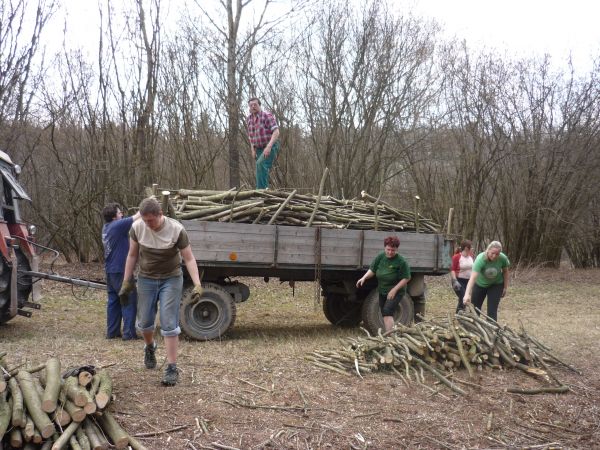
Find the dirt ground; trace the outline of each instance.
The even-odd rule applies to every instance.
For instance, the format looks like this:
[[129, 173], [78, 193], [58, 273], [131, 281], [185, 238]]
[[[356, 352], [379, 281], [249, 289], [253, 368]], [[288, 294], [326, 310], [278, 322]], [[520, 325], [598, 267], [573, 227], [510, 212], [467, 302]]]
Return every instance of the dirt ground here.
[[[56, 354], [65, 366], [92, 364], [107, 367], [114, 381], [115, 399], [111, 407], [120, 423], [150, 449], [273, 449], [530, 448], [600, 448], [600, 349], [600, 270], [535, 270], [514, 272], [508, 296], [500, 303], [499, 322], [524, 327], [561, 357], [582, 371], [582, 375], [558, 367], [554, 372], [572, 391], [566, 394], [517, 395], [504, 392], [507, 387], [539, 387], [539, 382], [516, 370], [478, 372], [464, 388], [468, 394], [462, 397], [426, 378], [429, 389], [414, 382], [409, 388], [391, 373], [371, 374], [362, 379], [318, 369], [303, 358], [311, 350], [339, 348], [341, 338], [361, 335], [360, 328], [340, 329], [329, 325], [315, 301], [313, 283], [301, 283], [293, 292], [289, 286], [273, 280], [267, 284], [257, 279], [244, 280], [252, 287], [250, 300], [238, 305], [236, 325], [222, 341], [200, 342], [183, 339], [180, 346], [180, 384], [169, 389], [160, 385], [162, 370], [144, 370], [142, 341], [105, 340], [105, 293], [44, 281], [42, 308], [30, 319], [19, 317], [0, 327], [0, 350], [8, 352], [7, 361], [17, 364], [26, 360], [33, 366]], [[447, 276], [428, 279], [428, 316], [444, 316], [455, 307], [455, 299]], [[57, 267], [57, 273], [102, 280], [103, 274], [100, 264]], [[164, 358], [164, 346], [159, 342], [159, 366]], [[455, 376], [466, 381], [469, 375], [461, 371]]]

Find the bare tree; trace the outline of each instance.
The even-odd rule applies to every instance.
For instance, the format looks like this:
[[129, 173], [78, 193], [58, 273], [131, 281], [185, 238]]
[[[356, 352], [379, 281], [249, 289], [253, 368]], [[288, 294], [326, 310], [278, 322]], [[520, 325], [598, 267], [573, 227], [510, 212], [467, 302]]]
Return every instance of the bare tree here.
[[18, 133], [24, 131], [19, 127], [28, 120], [35, 85], [43, 67], [43, 59], [36, 64], [35, 58], [39, 51], [42, 31], [55, 10], [54, 2], [41, 0], [29, 2], [25, 0], [4, 0], [0, 4], [0, 142], [4, 148], [11, 148], [19, 137]]
[[432, 71], [435, 27], [410, 17], [394, 17], [381, 2], [369, 2], [360, 12], [353, 9], [348, 1], [329, 3], [324, 11], [317, 11], [314, 20], [316, 29], [307, 30], [304, 42], [298, 52], [298, 72], [304, 84], [301, 88], [301, 101], [304, 106], [311, 144], [311, 152], [316, 158], [321, 169], [329, 167], [331, 174], [331, 191], [339, 195], [354, 196], [364, 189], [377, 193], [385, 187], [388, 182], [405, 171], [402, 162], [405, 142], [400, 139], [417, 126], [419, 117], [432, 99]]
[[[230, 187], [240, 186], [240, 148], [243, 142], [240, 131], [241, 123], [240, 107], [243, 102], [244, 92], [248, 92], [246, 84], [256, 73], [250, 73], [253, 61], [253, 54], [257, 48], [268, 43], [277, 36], [284, 18], [289, 18], [304, 6], [305, 1], [297, 1], [291, 11], [287, 11], [282, 14], [270, 14], [273, 0], [223, 0], [220, 4], [221, 12], [227, 17], [223, 22], [217, 18], [219, 12], [207, 10], [204, 2], [195, 0], [206, 22], [204, 30], [198, 30], [198, 34], [202, 35], [206, 45], [204, 49], [217, 72], [226, 75], [220, 79], [223, 87], [221, 102], [226, 105], [229, 182]], [[247, 10], [249, 15], [254, 12], [255, 22], [246, 22]], [[250, 88], [250, 95], [259, 95], [256, 89]], [[253, 70], [258, 70], [254, 65]]]

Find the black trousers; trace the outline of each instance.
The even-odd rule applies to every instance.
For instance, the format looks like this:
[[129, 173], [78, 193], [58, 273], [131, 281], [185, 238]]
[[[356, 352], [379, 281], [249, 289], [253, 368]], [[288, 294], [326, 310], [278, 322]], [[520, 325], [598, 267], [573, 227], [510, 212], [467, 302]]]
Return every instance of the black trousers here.
[[483, 288], [475, 284], [473, 288], [472, 296], [471, 300], [472, 304], [480, 310], [487, 295], [487, 315], [497, 321], [497, 313], [502, 294], [504, 288], [504, 284], [498, 284], [492, 285], [486, 288]]
[[458, 298], [457, 308], [456, 309], [456, 313], [460, 312], [459, 311], [464, 309], [463, 299], [465, 294], [467, 285], [469, 280], [464, 278], [457, 278], [457, 280], [460, 284], [461, 285], [461, 289], [459, 291], [455, 291], [456, 294]]

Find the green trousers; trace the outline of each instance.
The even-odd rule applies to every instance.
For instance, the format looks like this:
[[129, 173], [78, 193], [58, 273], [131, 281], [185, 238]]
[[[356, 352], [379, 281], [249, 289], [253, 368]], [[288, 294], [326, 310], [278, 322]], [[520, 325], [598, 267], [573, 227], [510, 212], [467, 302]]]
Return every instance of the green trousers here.
[[264, 148], [256, 148], [256, 189], [268, 189], [269, 173], [271, 168], [274, 161], [279, 150], [279, 142], [276, 142], [272, 147], [269, 156], [265, 158], [263, 154]]

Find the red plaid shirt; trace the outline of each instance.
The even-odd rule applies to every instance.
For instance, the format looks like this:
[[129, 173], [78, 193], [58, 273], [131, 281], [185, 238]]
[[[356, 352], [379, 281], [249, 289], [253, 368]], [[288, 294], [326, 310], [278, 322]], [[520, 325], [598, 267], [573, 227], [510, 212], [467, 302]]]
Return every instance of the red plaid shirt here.
[[250, 141], [254, 148], [264, 148], [269, 142], [274, 130], [278, 128], [277, 122], [272, 114], [266, 111], [260, 111], [257, 115], [250, 114], [247, 118], [247, 130]]

